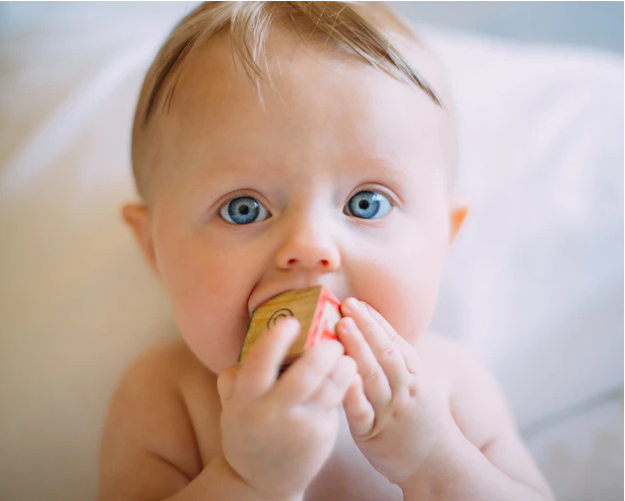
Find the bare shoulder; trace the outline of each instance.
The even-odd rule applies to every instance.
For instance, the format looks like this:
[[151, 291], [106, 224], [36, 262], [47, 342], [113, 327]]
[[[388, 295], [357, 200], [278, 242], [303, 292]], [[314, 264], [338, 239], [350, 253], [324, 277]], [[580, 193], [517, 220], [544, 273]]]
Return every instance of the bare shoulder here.
[[198, 475], [203, 467], [195, 429], [187, 399], [200, 386], [211, 386], [201, 382], [206, 379], [206, 372], [201, 365], [181, 340], [175, 339], [157, 343], [137, 357], [124, 372], [111, 399], [109, 410], [101, 444], [99, 500], [117, 499], [164, 498], [177, 492]]
[[423, 349], [432, 361], [429, 365], [435, 364], [438, 377], [446, 380], [449, 388], [449, 400], [450, 410], [458, 426], [469, 440], [480, 449], [497, 433], [514, 431], [514, 422], [503, 393], [495, 378], [487, 367], [475, 354], [450, 337], [438, 334], [427, 333], [423, 339]]
[[526, 447], [518, 431], [514, 418], [501, 387], [487, 367], [476, 355], [449, 337], [435, 334], [429, 334], [423, 337], [422, 349], [424, 361], [428, 372], [431, 367], [437, 378], [446, 381], [448, 385], [450, 411], [458, 427], [466, 438], [483, 453], [493, 465], [513, 479], [534, 488], [538, 492], [545, 494], [548, 499], [554, 498], [549, 487]]

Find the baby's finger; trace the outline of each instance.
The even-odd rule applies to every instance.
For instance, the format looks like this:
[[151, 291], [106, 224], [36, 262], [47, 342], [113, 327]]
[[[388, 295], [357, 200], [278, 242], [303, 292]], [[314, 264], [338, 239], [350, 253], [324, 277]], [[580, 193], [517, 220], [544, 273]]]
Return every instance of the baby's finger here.
[[340, 405], [348, 389], [353, 382], [356, 374], [356, 363], [353, 358], [343, 355], [338, 360], [330, 372], [322, 382], [321, 385], [313, 395], [305, 402], [306, 404], [318, 406], [326, 410], [331, 410]]
[[288, 405], [296, 405], [305, 401], [318, 390], [324, 380], [333, 369], [337, 362], [344, 353], [344, 349], [341, 343], [335, 340], [322, 340], [304, 353], [291, 365], [281, 377], [275, 389], [276, 398]]
[[354, 377], [357, 373], [356, 363], [351, 357], [343, 355], [338, 360], [330, 372], [317, 390], [304, 404], [320, 407], [325, 410], [331, 410], [340, 405], [343, 400], [348, 389], [353, 382]]
[[222, 403], [230, 399], [234, 391], [235, 385], [240, 367], [238, 364], [230, 367], [221, 372], [218, 377], [217, 382], [217, 387], [219, 396]]
[[366, 435], [370, 432], [374, 425], [375, 413], [373, 408], [365, 396], [363, 391], [362, 380], [357, 374], [355, 380], [349, 388], [343, 401], [343, 405], [350, 429], [353, 436], [357, 437], [361, 437]]
[[[397, 336], [396, 332], [392, 340], [379, 323], [374, 318], [363, 304], [353, 298], [346, 300], [341, 310], [347, 315], [354, 319], [359, 330], [369, 345], [376, 359], [383, 370], [393, 391], [400, 389], [406, 384], [406, 365], [402, 354], [397, 344]], [[363, 382], [365, 387], [365, 392], [367, 389], [367, 382], [365, 378]]]
[[289, 349], [299, 332], [299, 322], [293, 317], [281, 320], [260, 338], [252, 349], [249, 356], [242, 362], [236, 384], [236, 390], [239, 394], [249, 397], [259, 396], [269, 390], [276, 381], [281, 364]]
[[358, 367], [358, 371], [363, 380], [364, 392], [374, 409], [379, 410], [386, 406], [391, 399], [392, 395], [392, 391], [388, 380], [365, 338], [358, 328], [353, 318], [344, 318], [339, 321], [336, 329], [338, 337], [345, 347], [346, 353], [356, 361]]
[[391, 341], [393, 341], [398, 347], [404, 358], [408, 371], [414, 374], [418, 373], [420, 369], [420, 361], [416, 352], [413, 346], [395, 331], [395, 330], [384, 317], [366, 302], [362, 301], [361, 303], [365, 306], [374, 319], [377, 320]]

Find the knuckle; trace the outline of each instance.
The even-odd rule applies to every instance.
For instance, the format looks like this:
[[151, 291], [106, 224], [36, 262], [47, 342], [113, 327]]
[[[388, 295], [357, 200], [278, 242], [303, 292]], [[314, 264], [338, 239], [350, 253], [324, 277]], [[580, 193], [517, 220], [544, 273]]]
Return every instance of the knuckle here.
[[342, 376], [339, 371], [335, 370], [328, 375], [327, 380], [327, 384], [333, 389], [342, 390], [344, 385]]
[[376, 327], [376, 323], [373, 317], [368, 313], [366, 313], [366, 314], [362, 316], [362, 323], [365, 328], [370, 330]]
[[415, 398], [417, 394], [416, 388], [407, 387], [406, 389], [393, 397], [391, 408], [391, 413], [395, 418], [408, 412], [414, 412], [419, 405], [419, 401]]
[[342, 399], [351, 381], [353, 375], [356, 371], [356, 366], [353, 360], [345, 356], [339, 360], [332, 371], [327, 376], [317, 398], [318, 403], [325, 407], [330, 407], [338, 405]]
[[405, 415], [405, 406], [403, 405], [399, 405], [394, 407], [391, 409], [391, 419], [394, 421], [402, 421]]
[[394, 358], [395, 358], [396, 353], [396, 349], [395, 345], [391, 343], [386, 343], [382, 348], [380, 352], [380, 358], [384, 360], [390, 360]]
[[406, 392], [409, 398], [412, 399], [418, 397], [420, 392], [419, 387], [419, 379], [415, 375], [409, 374], [406, 384]]
[[394, 329], [388, 329], [386, 333], [386, 334], [389, 339], [393, 344], [398, 342], [402, 339]]
[[365, 384], [370, 383], [377, 381], [381, 379], [383, 374], [382, 370], [380, 366], [376, 364], [376, 365], [371, 366], [364, 374], [360, 374]]
[[338, 322], [336, 326], [337, 330], [347, 330], [349, 331], [353, 325], [350, 321], [350, 319], [353, 323], [353, 319], [349, 317], [341, 317]]
[[352, 412], [352, 419], [360, 423], [365, 423], [371, 420], [371, 413], [368, 408], [361, 404]]
[[341, 358], [337, 363], [331, 372], [327, 375], [327, 380], [330, 385], [342, 391], [347, 387], [346, 383], [347, 377], [349, 374], [349, 366]]

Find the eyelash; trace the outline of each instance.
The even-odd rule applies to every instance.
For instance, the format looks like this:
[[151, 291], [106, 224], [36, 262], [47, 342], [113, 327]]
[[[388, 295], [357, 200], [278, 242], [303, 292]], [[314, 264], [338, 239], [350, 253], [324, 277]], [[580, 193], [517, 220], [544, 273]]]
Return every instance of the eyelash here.
[[244, 190], [238, 190], [228, 194], [226, 200], [219, 204], [219, 210], [228, 205], [232, 201], [238, 198], [244, 197], [259, 198], [259, 194], [251, 190], [247, 190], [243, 189]]
[[[228, 194], [226, 199], [218, 205], [217, 210], [217, 214], [222, 220], [221, 212], [234, 200], [238, 198], [252, 198], [258, 201], [258, 203], [264, 207], [267, 205], [262, 199], [258, 193], [251, 190], [238, 190]], [[248, 226], [246, 225], [237, 225], [228, 221], [224, 220], [227, 224], [238, 226]], [[268, 209], [269, 217], [271, 217], [271, 213]]]
[[394, 209], [399, 206], [398, 198], [394, 194], [391, 190], [385, 188], [378, 185], [364, 185], [349, 194], [346, 204], [353, 197], [357, 194], [363, 191], [369, 191], [381, 194], [387, 198], [391, 204]]

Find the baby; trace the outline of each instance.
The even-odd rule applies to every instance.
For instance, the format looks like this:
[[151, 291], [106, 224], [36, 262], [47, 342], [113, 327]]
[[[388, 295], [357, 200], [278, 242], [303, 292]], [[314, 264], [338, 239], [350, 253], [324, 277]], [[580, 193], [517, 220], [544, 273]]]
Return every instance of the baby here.
[[[113, 397], [102, 444], [99, 501], [148, 500], [432, 500], [525, 501], [553, 499], [550, 489], [524, 447], [500, 390], [486, 368], [450, 340], [425, 331], [434, 308], [447, 251], [468, 210], [453, 198], [456, 157], [453, 111], [439, 64], [406, 24], [382, 4], [327, 2], [216, 2], [198, 6], [172, 32], [146, 75], [135, 118], [132, 149], [133, 170], [142, 203], [124, 206], [123, 214], [148, 262], [169, 295], [182, 339], [154, 346], [131, 365]], [[322, 340], [279, 375], [282, 359], [298, 333], [299, 323], [291, 318], [280, 321], [259, 340], [243, 363], [237, 363], [252, 310], [281, 292], [323, 284], [339, 298], [343, 316], [336, 328], [337, 340]]]

